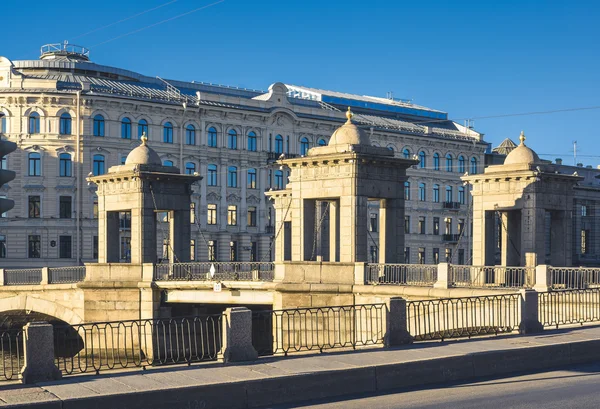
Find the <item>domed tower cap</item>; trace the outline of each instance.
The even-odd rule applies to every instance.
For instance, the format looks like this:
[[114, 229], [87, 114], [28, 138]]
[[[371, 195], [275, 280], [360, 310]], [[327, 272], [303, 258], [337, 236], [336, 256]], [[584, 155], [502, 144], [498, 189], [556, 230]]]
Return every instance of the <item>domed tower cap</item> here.
[[525, 141], [526, 137], [522, 130], [520, 136], [520, 144], [509, 153], [505, 159], [504, 165], [527, 165], [540, 164], [541, 160], [535, 151], [525, 145]]
[[142, 165], [146, 165], [161, 166], [162, 164], [161, 160], [158, 154], [152, 148], [148, 146], [147, 142], [147, 138], [144, 132], [141, 137], [141, 145], [131, 151], [127, 157], [125, 163], [127, 165], [131, 164]]
[[337, 129], [331, 136], [328, 146], [341, 145], [362, 145], [371, 146], [369, 135], [352, 122], [353, 114], [349, 106], [346, 115], [347, 119], [346, 123]]

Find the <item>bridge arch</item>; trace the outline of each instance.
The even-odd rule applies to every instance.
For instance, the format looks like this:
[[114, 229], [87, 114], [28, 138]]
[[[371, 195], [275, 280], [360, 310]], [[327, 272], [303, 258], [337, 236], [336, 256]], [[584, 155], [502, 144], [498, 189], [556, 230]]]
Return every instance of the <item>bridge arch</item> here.
[[59, 319], [60, 320], [71, 325], [75, 325], [83, 323], [82, 317], [73, 310], [69, 308], [52, 301], [46, 300], [28, 295], [23, 294], [0, 299], [0, 317], [4, 312], [15, 311], [20, 311], [35, 312]]

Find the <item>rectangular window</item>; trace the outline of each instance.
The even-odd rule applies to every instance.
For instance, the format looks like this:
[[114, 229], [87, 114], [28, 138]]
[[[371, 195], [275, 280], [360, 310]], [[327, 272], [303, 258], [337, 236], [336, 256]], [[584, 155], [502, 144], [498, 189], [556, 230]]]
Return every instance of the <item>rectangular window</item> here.
[[371, 213], [370, 215], [370, 219], [369, 228], [371, 232], [376, 232], [378, 231], [377, 214], [375, 213]]
[[196, 250], [195, 247], [195, 241], [196, 240], [192, 239], [190, 241], [190, 261], [195, 261], [196, 258], [195, 257]]
[[404, 263], [409, 264], [410, 264], [410, 249], [409, 247], [405, 247], [404, 258]]
[[196, 203], [192, 202], [190, 204], [190, 222], [191, 224], [195, 224], [196, 220], [195, 209], [195, 204]]
[[231, 262], [235, 262], [238, 261], [237, 242], [238, 241], [231, 241], [230, 244], [230, 260]]
[[217, 205], [215, 204], [208, 204], [207, 207], [207, 224], [210, 225], [216, 225], [217, 223]]
[[208, 242], [208, 260], [213, 262], [218, 260], [217, 259], [218, 256], [217, 251], [217, 241], [211, 240], [209, 241]]
[[421, 234], [426, 234], [426, 217], [424, 216], [420, 216], [419, 219], [419, 224], [418, 226], [420, 235]]
[[216, 186], [218, 185], [217, 180], [217, 166], [215, 165], [208, 165], [207, 172], [207, 185], [210, 186]]
[[72, 258], [72, 237], [70, 236], [59, 236], [59, 257], [62, 258]]
[[452, 249], [448, 248], [446, 248], [445, 251], [445, 261], [448, 263], [450, 263], [452, 259]]
[[97, 259], [98, 259], [99, 250], [98, 237], [99, 236], [93, 236], [93, 245], [92, 254], [92, 258]]
[[581, 208], [581, 216], [585, 217], [586, 216], [588, 215], [587, 206], [588, 205], [582, 205]]
[[256, 227], [257, 223], [257, 208], [253, 206], [249, 206], [251, 207], [248, 207], [247, 218], [247, 225], [250, 227]]
[[448, 218], [450, 217], [446, 218], [445, 219], [445, 234], [448, 234], [446, 235], [452, 234], [452, 218]]
[[124, 261], [130, 261], [131, 259], [131, 238], [129, 237], [121, 237], [120, 242], [120, 259]]
[[247, 174], [247, 188], [250, 189], [256, 189], [256, 177], [257, 179], [256, 171], [252, 170], [249, 170]]
[[60, 196], [59, 199], [59, 218], [64, 219], [68, 219], [72, 218], [72, 197], [70, 196]]
[[434, 185], [433, 194], [433, 202], [438, 203], [439, 203], [440, 200], [439, 185]]
[[372, 263], [378, 263], [378, 256], [377, 247], [375, 246], [370, 246], [370, 255], [369, 255], [371, 264]]
[[94, 199], [93, 204], [93, 218], [96, 219], [98, 218], [98, 200], [96, 199]]
[[41, 236], [39, 235], [29, 235], [28, 238], [28, 257], [31, 258], [40, 258], [41, 256]]
[[589, 230], [583, 229], [581, 231], [581, 255], [588, 254], [589, 248], [589, 241], [588, 243], [589, 237]]
[[131, 228], [131, 212], [120, 212], [119, 215], [120, 225], [120, 229], [126, 230], [130, 230]]
[[439, 248], [433, 248], [432, 257], [433, 255], [433, 263], [435, 264], [439, 264]]
[[258, 246], [257, 242], [252, 242], [251, 245], [250, 261], [252, 262], [256, 262], [258, 259]]
[[6, 258], [7, 256], [7, 249], [6, 236], [4, 235], [0, 235], [0, 258]]
[[404, 225], [405, 234], [409, 234], [410, 232], [410, 216], [405, 216], [405, 227]]
[[458, 264], [461, 265], [465, 265], [465, 253], [464, 249], [459, 249], [458, 252]]
[[227, 224], [230, 226], [236, 226], [237, 224], [237, 206], [235, 205], [228, 205], [227, 214]]
[[29, 196], [29, 206], [28, 210], [29, 218], [40, 218], [41, 212], [41, 197], [39, 196]]
[[435, 235], [439, 235], [440, 225], [440, 218], [438, 217], [434, 217], [433, 220], [433, 234]]
[[162, 258], [163, 261], [167, 261], [167, 263], [170, 259], [170, 244], [169, 239], [163, 239]]
[[425, 264], [426, 262], [426, 252], [425, 248], [419, 248], [418, 253], [418, 263], [421, 264]]
[[238, 187], [237, 178], [237, 168], [235, 167], [229, 167], [228, 169], [228, 173], [227, 186], [230, 187], [234, 188]]
[[465, 220], [463, 219], [459, 219], [458, 224], [458, 234], [461, 235], [463, 234], [463, 232], [465, 225]]

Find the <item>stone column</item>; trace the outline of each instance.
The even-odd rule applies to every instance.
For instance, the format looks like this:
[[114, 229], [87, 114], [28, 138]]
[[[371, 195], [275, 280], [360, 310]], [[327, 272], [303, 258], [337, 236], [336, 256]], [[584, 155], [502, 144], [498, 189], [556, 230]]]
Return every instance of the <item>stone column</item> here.
[[448, 289], [451, 283], [450, 270], [450, 264], [446, 262], [437, 264], [437, 280], [434, 284], [434, 288], [444, 289]]
[[226, 363], [231, 362], [249, 361], [257, 359], [258, 355], [252, 344], [252, 311], [243, 307], [226, 308], [223, 319], [222, 336], [222, 347], [219, 359]]
[[153, 209], [138, 208], [131, 211], [131, 264], [151, 263], [155, 263], [157, 258], [156, 218], [156, 214]]
[[316, 200], [304, 199], [302, 204], [303, 206], [302, 210], [303, 222], [302, 228], [303, 230], [303, 260], [308, 261], [312, 260], [313, 250], [315, 247], [315, 234], [316, 206]]
[[402, 263], [403, 261], [405, 236], [404, 231], [404, 202], [400, 199], [389, 199], [387, 200], [381, 200], [379, 214], [380, 221], [379, 246], [379, 263]]
[[550, 242], [551, 240], [551, 265], [558, 266], [568, 266], [566, 255], [570, 249], [567, 244], [567, 237], [569, 236], [569, 232], [567, 229], [567, 218], [564, 211], [553, 211], [551, 215]]
[[407, 314], [406, 300], [400, 297], [392, 297], [387, 302], [386, 330], [385, 341], [386, 347], [390, 347], [400, 345], [412, 343], [413, 339], [408, 331], [407, 320], [408, 319]]
[[535, 268], [535, 280], [534, 289], [538, 292], [545, 292], [549, 290], [551, 286], [551, 281], [550, 270], [548, 265], [537, 265]]
[[491, 266], [495, 265], [495, 250], [496, 246], [495, 229], [495, 211], [484, 211], [484, 221], [483, 236], [480, 241], [480, 251], [474, 251], [474, 265]]
[[519, 326], [519, 333], [524, 334], [542, 332], [543, 330], [543, 325], [539, 322], [538, 313], [538, 295], [537, 291], [528, 289], [523, 289], [519, 291], [521, 298], [521, 322]]
[[190, 210], [178, 210], [176, 211], [172, 211], [169, 223], [170, 233], [170, 242], [172, 250], [175, 254], [171, 257], [173, 262], [189, 262], [190, 258], [190, 241], [191, 237], [190, 232]]
[[[120, 261], [120, 227], [119, 212], [105, 212], [105, 236], [103, 240], [105, 244], [105, 252], [101, 252], [99, 255], [99, 263], [111, 263]], [[104, 260], [100, 259], [104, 255]]]
[[52, 325], [46, 322], [30, 322], [24, 328], [24, 365], [21, 371], [21, 383], [28, 384], [59, 379], [63, 376], [56, 366], [54, 360], [54, 337]]
[[340, 259], [339, 253], [340, 255], [339, 214], [339, 200], [333, 200], [329, 202], [329, 262], [338, 262]]

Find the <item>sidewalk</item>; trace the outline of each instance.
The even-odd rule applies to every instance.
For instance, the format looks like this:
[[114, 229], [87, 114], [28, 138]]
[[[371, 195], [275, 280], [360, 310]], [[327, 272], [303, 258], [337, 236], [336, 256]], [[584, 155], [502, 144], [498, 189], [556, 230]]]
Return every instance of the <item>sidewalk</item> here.
[[115, 409], [125, 408], [222, 409], [250, 408], [361, 393], [372, 393], [405, 387], [474, 379], [480, 377], [503, 375], [516, 372], [541, 370], [579, 363], [586, 363], [600, 360], [600, 327], [574, 327], [527, 336], [514, 335], [439, 342], [420, 342], [405, 347], [389, 349], [369, 349], [283, 357], [266, 357], [250, 363], [224, 366], [218, 363], [199, 364], [188, 367], [161, 367], [156, 369], [113, 372], [66, 377], [62, 380], [25, 387], [19, 384], [0, 384], [0, 407]]

